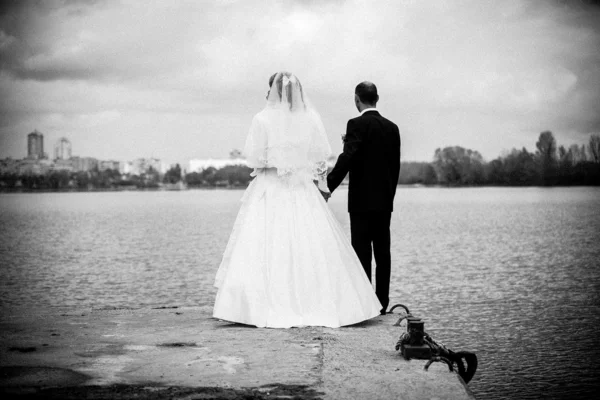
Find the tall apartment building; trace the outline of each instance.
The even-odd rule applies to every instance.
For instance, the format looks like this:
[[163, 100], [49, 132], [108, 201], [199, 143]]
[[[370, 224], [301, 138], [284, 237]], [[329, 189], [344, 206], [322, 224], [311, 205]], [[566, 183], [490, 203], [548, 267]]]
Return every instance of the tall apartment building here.
[[72, 156], [72, 149], [70, 141], [66, 138], [62, 136], [56, 143], [54, 147], [54, 160], [69, 160]]
[[28, 134], [28, 154], [27, 158], [32, 159], [40, 159], [44, 158], [43, 134], [34, 129], [34, 132]]

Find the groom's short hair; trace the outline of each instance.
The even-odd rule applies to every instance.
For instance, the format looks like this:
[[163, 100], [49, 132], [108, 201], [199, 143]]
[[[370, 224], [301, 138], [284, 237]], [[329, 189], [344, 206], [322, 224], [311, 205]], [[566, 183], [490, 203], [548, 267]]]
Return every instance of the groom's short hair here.
[[371, 82], [365, 81], [360, 83], [356, 86], [355, 93], [359, 98], [362, 103], [374, 105], [378, 102], [379, 98], [376, 86]]

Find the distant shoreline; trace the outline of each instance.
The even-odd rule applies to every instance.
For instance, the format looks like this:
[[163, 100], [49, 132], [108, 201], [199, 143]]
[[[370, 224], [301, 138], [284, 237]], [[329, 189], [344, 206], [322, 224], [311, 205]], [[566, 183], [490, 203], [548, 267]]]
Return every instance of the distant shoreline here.
[[[65, 189], [52, 189], [42, 188], [44, 189], [14, 188], [0, 188], [0, 194], [17, 193], [85, 193], [108, 192], [172, 192], [196, 190], [245, 190], [248, 186], [193, 186], [185, 189], [177, 190], [163, 188], [159, 187], [153, 188], [104, 188], [82, 189], [73, 188]], [[588, 187], [599, 187], [596, 185], [554, 185], [550, 186], [534, 185], [443, 185], [437, 184], [433, 185], [413, 184], [400, 184], [396, 187], [401, 188], [417, 189], [420, 188], [445, 188], [449, 189], [470, 188], [565, 188]], [[347, 187], [347, 184], [342, 184], [342, 187]]]
[[82, 189], [75, 188], [55, 189], [50, 189], [44, 188], [40, 189], [18, 188], [20, 189], [10, 188], [0, 188], [0, 193], [76, 193], [109, 192], [173, 192], [193, 190], [245, 190], [248, 186], [240, 186], [224, 187], [214, 186], [216, 187], [208, 186], [201, 187], [189, 187], [186, 189], [180, 189], [176, 190], [157, 187], [143, 188], [104, 188]]

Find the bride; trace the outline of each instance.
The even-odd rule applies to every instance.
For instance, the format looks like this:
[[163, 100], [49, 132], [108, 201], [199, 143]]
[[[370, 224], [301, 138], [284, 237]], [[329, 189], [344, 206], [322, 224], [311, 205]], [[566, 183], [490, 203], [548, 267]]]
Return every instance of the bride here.
[[321, 119], [311, 106], [297, 77], [288, 72], [280, 72], [270, 77], [266, 107], [253, 118], [245, 147], [248, 166], [254, 168], [253, 179], [243, 196], [241, 206], [215, 279], [215, 285], [218, 289], [213, 316], [219, 319], [262, 327], [285, 328], [296, 326], [315, 326], [338, 327], [357, 323], [380, 315], [381, 306], [365, 273], [348, 239], [327, 205], [320, 191], [329, 195], [325, 179], [327, 170], [326, 161], [331, 151]]

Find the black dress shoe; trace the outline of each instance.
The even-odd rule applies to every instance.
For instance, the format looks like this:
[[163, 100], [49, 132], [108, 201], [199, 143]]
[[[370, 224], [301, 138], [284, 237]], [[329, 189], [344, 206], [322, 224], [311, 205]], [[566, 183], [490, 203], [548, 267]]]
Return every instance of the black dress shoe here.
[[380, 311], [380, 315], [386, 315], [386, 313], [385, 309], [383, 309]]

